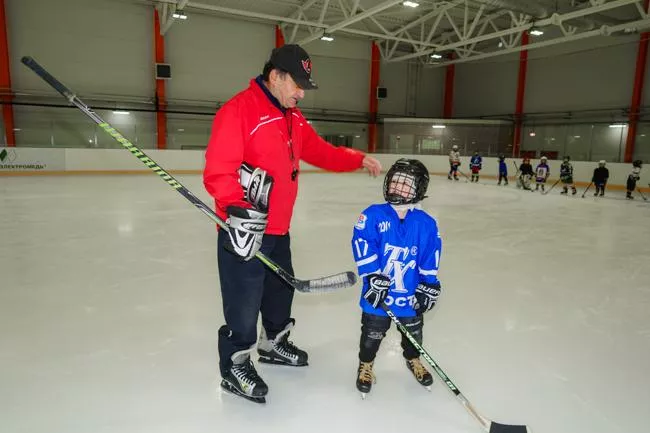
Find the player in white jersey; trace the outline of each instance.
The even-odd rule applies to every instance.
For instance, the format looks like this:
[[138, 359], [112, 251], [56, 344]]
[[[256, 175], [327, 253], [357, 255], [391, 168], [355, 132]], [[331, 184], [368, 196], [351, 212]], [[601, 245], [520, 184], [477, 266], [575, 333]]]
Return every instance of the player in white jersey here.
[[449, 155], [450, 170], [448, 175], [448, 179], [451, 180], [453, 175], [453, 179], [457, 181], [459, 180], [458, 175], [458, 169], [461, 164], [460, 158], [460, 154], [458, 150], [458, 145], [453, 145]]

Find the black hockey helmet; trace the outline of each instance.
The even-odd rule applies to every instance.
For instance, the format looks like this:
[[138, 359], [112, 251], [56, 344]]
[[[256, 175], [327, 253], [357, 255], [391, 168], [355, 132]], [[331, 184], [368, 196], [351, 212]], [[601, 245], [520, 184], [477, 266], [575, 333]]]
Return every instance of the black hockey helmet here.
[[503, 161], [505, 160], [505, 156], [503, 155], [499, 155], [499, 161]]
[[564, 156], [563, 160], [566, 162], [570, 161], [570, 156], [566, 155], [567, 156]]
[[638, 159], [633, 161], [633, 167], [636, 167], [641, 168], [643, 163], [643, 161]]
[[[400, 158], [390, 168], [387, 173], [384, 180], [383, 191], [384, 198], [388, 203], [397, 205], [402, 204], [413, 204], [419, 202], [425, 198], [430, 178], [428, 170], [423, 163], [415, 159]], [[403, 183], [410, 187], [406, 192], [406, 197], [400, 194], [390, 193], [391, 182], [396, 182]]]

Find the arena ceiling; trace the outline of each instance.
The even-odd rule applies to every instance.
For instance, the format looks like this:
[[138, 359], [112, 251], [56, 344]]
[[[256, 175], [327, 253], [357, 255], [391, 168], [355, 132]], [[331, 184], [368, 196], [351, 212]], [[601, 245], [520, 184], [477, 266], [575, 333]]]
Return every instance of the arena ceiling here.
[[399, 0], [132, 0], [156, 5], [161, 10], [162, 32], [168, 31], [180, 15], [207, 14], [278, 24], [283, 28], [286, 42], [305, 45], [328, 37], [336, 39], [337, 35], [373, 40], [378, 43], [383, 60], [387, 62], [416, 61], [432, 66], [443, 66], [448, 64], [479, 60], [520, 51], [523, 31], [529, 34], [528, 50], [590, 38], [632, 35], [650, 29], [650, 19], [644, 7], [644, 0], [420, 0], [409, 2]]

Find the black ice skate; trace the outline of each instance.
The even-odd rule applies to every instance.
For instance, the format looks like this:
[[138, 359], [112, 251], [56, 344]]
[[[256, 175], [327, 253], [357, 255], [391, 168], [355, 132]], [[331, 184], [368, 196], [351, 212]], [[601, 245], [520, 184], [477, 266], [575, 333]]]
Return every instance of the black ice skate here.
[[269, 340], [264, 329], [261, 332], [257, 348], [260, 362], [271, 364], [276, 364], [292, 366], [308, 366], [308, 354], [304, 351], [298, 348], [288, 339], [290, 331], [293, 327], [293, 322], [290, 322], [273, 340]]
[[255, 403], [266, 403], [265, 397], [268, 392], [268, 387], [264, 381], [260, 378], [250, 358], [250, 353], [252, 349], [241, 351], [234, 353], [231, 358], [233, 363], [227, 375], [222, 379], [221, 386], [225, 391], [244, 398]]
[[376, 380], [373, 371], [373, 361], [369, 362], [359, 362], [357, 381], [356, 382], [357, 389], [360, 391], [362, 399], [365, 399], [366, 394], [370, 392], [373, 384]]
[[577, 190], [574, 186], [572, 189], [572, 195], [576, 195], [577, 191]]
[[452, 180], [452, 176], [450, 175], [448, 175], [448, 180]]
[[431, 391], [431, 386], [433, 382], [433, 377], [421, 362], [419, 358], [414, 359], [406, 361], [406, 365], [413, 374], [417, 381], [422, 385], [428, 390]]

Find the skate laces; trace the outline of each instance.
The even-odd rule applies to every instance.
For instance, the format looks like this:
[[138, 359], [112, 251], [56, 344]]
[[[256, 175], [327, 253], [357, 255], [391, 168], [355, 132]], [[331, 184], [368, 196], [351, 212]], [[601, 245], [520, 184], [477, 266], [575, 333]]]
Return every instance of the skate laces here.
[[375, 377], [373, 373], [373, 362], [360, 362], [359, 369], [359, 381], [370, 383], [374, 382]]
[[414, 374], [418, 380], [420, 380], [424, 378], [424, 377], [428, 372], [424, 366], [418, 358], [412, 360], [408, 360], [409, 364], [410, 364]]
[[253, 364], [250, 358], [248, 360], [242, 363], [238, 364], [233, 364], [232, 368], [232, 372], [239, 382], [247, 385], [252, 387], [261, 380], [255, 369]]
[[282, 337], [275, 345], [276, 349], [285, 356], [296, 357], [299, 355], [299, 350], [293, 343], [293, 342], [288, 340], [288, 334]]

